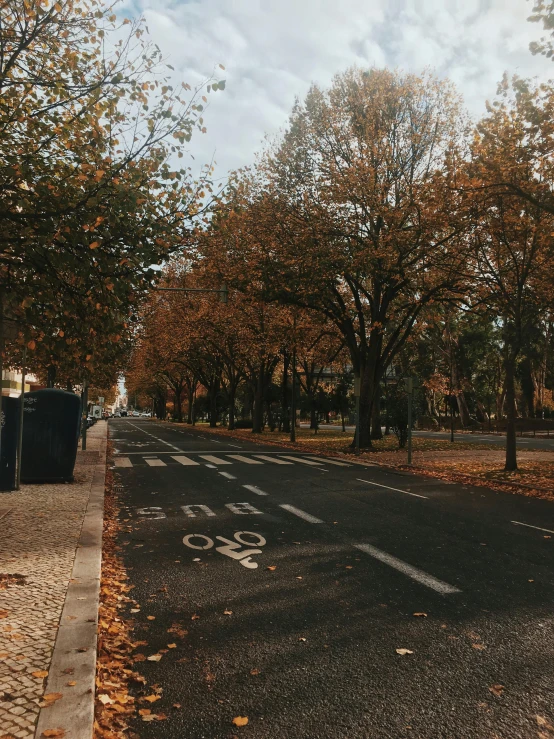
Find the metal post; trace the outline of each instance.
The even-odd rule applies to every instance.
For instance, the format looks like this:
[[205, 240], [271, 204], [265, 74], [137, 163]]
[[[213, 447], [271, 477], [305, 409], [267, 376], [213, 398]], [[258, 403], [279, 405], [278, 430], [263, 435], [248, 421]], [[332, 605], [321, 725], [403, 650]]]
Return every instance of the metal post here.
[[408, 387], [408, 444], [408, 465], [412, 465], [412, 407], [414, 383], [412, 378], [409, 378], [407, 383]]
[[27, 352], [27, 333], [24, 340], [25, 342], [23, 350], [22, 367], [22, 381], [21, 379], [22, 388], [20, 397], [19, 420], [17, 451], [17, 463], [16, 486], [16, 490], [20, 489], [21, 472], [22, 462], [23, 433], [25, 393], [26, 368]]
[[85, 379], [83, 382], [82, 403], [83, 407], [82, 428], [82, 443], [81, 447], [83, 451], [86, 450], [87, 434], [87, 427], [88, 405], [88, 381]]
[[356, 400], [356, 417], [355, 440], [355, 453], [358, 454], [360, 453], [360, 405], [361, 383], [361, 379], [359, 375], [355, 376], [354, 383], [354, 392]]

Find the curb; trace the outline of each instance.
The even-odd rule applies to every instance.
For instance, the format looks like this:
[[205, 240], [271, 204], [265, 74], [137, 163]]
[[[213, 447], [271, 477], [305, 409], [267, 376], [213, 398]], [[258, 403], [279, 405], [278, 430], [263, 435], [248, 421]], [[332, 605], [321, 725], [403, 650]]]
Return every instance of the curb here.
[[[100, 461], [94, 468], [89, 498], [76, 551], [74, 563], [61, 616], [59, 628], [50, 665], [44, 694], [61, 693], [62, 697], [50, 705], [42, 708], [39, 715], [34, 739], [41, 739], [45, 730], [62, 728], [66, 739], [88, 739], [93, 737], [98, 616], [102, 553], [103, 517], [107, 443], [108, 435], [106, 426], [105, 442], [100, 452]], [[75, 681], [75, 686], [68, 686], [68, 681]]]

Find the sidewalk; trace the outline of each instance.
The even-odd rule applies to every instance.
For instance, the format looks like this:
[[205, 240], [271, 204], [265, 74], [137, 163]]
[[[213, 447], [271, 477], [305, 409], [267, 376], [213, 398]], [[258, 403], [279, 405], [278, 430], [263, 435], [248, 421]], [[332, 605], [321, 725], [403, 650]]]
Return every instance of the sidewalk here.
[[[86, 452], [78, 451], [74, 484], [23, 485], [20, 491], [0, 494], [0, 739], [6, 737], [20, 739], [33, 737], [59, 627], [68, 588], [72, 575], [76, 552], [95, 477], [97, 486], [101, 467], [105, 462], [108, 423], [100, 421], [88, 431]], [[73, 682], [68, 672], [64, 685]], [[68, 686], [65, 691], [79, 690]]]

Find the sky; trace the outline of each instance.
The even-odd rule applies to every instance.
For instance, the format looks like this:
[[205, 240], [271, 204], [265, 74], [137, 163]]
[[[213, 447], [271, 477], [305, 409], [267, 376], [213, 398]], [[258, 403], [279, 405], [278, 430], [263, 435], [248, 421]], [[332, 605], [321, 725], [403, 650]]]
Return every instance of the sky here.
[[[312, 81], [326, 88], [335, 74], [351, 66], [396, 68], [416, 73], [429, 66], [440, 76], [452, 79], [472, 116], [478, 117], [485, 112], [485, 100], [492, 99], [504, 72], [545, 80], [554, 76], [554, 62], [530, 54], [528, 44], [542, 35], [540, 25], [526, 22], [533, 5], [527, 0], [123, 0], [118, 15], [144, 15], [151, 35], [175, 70], [178, 79], [195, 85], [215, 72], [226, 81], [226, 90], [209, 95], [209, 105], [204, 116], [207, 134], [195, 133], [189, 149], [198, 168], [216, 158], [216, 177], [224, 180], [229, 170], [252, 164], [267, 135], [275, 136], [285, 125], [296, 96], [303, 99]], [[223, 73], [217, 64], [226, 66]]]

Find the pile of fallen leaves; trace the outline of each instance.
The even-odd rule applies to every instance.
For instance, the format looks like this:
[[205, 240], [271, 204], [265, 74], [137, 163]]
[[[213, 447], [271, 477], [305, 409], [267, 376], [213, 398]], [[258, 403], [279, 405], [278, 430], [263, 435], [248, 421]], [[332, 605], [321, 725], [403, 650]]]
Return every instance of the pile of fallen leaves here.
[[[94, 732], [95, 739], [129, 739], [129, 719], [136, 714], [135, 698], [129, 692], [132, 687], [145, 682], [144, 678], [133, 670], [132, 653], [136, 645], [132, 641], [131, 624], [122, 617], [122, 608], [133, 600], [127, 595], [130, 589], [126, 572], [121, 558], [118, 553], [117, 536], [120, 528], [118, 516], [119, 508], [117, 497], [113, 489], [113, 475], [108, 468], [106, 478], [102, 569], [99, 616], [96, 686], [96, 700]], [[111, 455], [111, 445], [107, 453]]]

